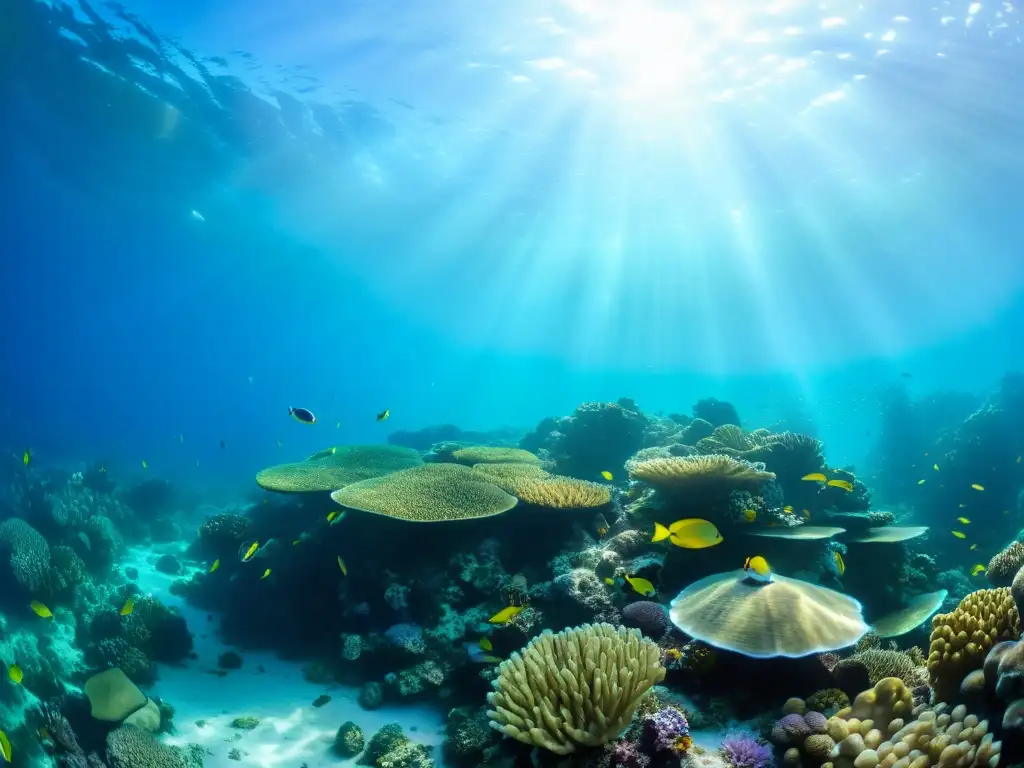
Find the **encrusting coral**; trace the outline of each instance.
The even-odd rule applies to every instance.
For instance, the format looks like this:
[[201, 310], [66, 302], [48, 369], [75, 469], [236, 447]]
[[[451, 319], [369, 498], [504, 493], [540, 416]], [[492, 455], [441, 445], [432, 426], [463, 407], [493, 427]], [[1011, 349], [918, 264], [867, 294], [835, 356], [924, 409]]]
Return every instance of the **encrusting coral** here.
[[931, 684], [939, 701], [950, 701], [957, 694], [962, 680], [968, 673], [981, 667], [988, 651], [999, 641], [1018, 639], [1020, 632], [1020, 618], [1010, 588], [982, 589], [967, 595], [951, 613], [933, 616], [927, 665]]
[[488, 699], [491, 726], [508, 736], [533, 746], [538, 746], [560, 755], [572, 753], [581, 747], [601, 746], [618, 737], [629, 724], [643, 696], [665, 677], [658, 646], [642, 637], [639, 631], [604, 624], [584, 625], [557, 633], [546, 630], [501, 664]]

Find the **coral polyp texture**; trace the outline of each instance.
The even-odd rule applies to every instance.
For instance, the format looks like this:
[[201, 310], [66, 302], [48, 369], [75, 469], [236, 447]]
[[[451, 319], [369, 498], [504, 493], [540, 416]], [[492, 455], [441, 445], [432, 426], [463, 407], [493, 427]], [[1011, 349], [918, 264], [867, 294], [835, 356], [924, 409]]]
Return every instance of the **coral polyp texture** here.
[[508, 511], [516, 505], [517, 500], [471, 468], [457, 464], [435, 463], [413, 468], [346, 486], [332, 493], [332, 498], [341, 505], [351, 509], [413, 522], [440, 522], [462, 520], [494, 516]]
[[263, 489], [284, 493], [330, 492], [351, 484], [417, 466], [423, 463], [418, 453], [410, 449], [387, 445], [338, 446], [326, 455], [302, 461], [278, 465], [259, 471], [255, 480]]
[[691, 584], [671, 602], [671, 618], [676, 627], [692, 637], [713, 646], [756, 658], [799, 657], [854, 645], [870, 628], [863, 622], [861, 604], [847, 595], [801, 580], [774, 575], [768, 584], [749, 580], [743, 570], [711, 575]]
[[629, 724], [643, 696], [666, 675], [660, 661], [660, 648], [636, 631], [605, 624], [585, 625], [555, 633], [546, 630], [500, 664], [493, 691], [488, 694], [488, 713], [492, 727], [517, 740], [563, 756], [583, 747], [601, 746], [618, 737]]
[[525, 478], [516, 484], [513, 494], [526, 503], [537, 506], [560, 509], [577, 509], [599, 507], [610, 503], [611, 495], [607, 487], [595, 483], [561, 476], [551, 476], [546, 478]]
[[764, 471], [763, 467], [720, 454], [702, 455], [648, 459], [630, 464], [628, 468], [631, 477], [645, 482], [659, 489], [667, 491], [679, 491], [711, 488], [725, 490], [756, 488], [765, 482], [775, 478], [775, 474]]
[[469, 465], [495, 463], [514, 463], [539, 464], [540, 460], [535, 454], [519, 448], [495, 446], [471, 446], [458, 449], [452, 452], [451, 457], [458, 463]]
[[989, 581], [994, 587], [1009, 587], [1016, 574], [1024, 564], [1024, 542], [1014, 541], [992, 557], [988, 564], [986, 574]]
[[964, 677], [970, 672], [981, 668], [988, 650], [1001, 641], [1018, 639], [1020, 632], [1020, 618], [1010, 588], [980, 589], [964, 597], [953, 612], [933, 616], [927, 664], [931, 684], [939, 700], [951, 701], [956, 694]]

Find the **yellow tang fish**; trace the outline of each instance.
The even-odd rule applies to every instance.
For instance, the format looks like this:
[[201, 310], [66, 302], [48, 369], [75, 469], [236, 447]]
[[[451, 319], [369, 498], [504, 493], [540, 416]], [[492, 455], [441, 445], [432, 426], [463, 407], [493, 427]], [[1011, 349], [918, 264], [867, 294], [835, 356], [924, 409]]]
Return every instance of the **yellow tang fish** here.
[[214, 562], [210, 568], [208, 573], [212, 573], [214, 572], [218, 569], [220, 565], [220, 561], [218, 557]]
[[489, 619], [489, 623], [496, 624], [506, 624], [516, 617], [520, 613], [524, 610], [524, 606], [508, 606], [500, 611]]
[[262, 576], [259, 578], [262, 580], [268, 578], [271, 573], [271, 568], [267, 568], [264, 572]]
[[765, 583], [771, 581], [772, 573], [771, 569], [766, 559], [761, 556], [746, 557], [743, 568], [748, 578], [754, 581]]
[[23, 455], [23, 466], [28, 467], [32, 459], [32, 454], [30, 449], [26, 448]]
[[243, 556], [242, 558], [242, 562], [247, 562], [251, 559], [258, 549], [259, 545], [258, 541], [254, 541]]
[[827, 478], [825, 474], [819, 472], [807, 474], [800, 479], [806, 481], [820, 482], [825, 483], [827, 482]]
[[828, 481], [827, 485], [833, 487], [837, 487], [843, 490], [848, 492], [852, 492], [854, 488], [853, 484], [849, 481], [837, 479], [833, 479]]
[[345, 563], [341, 556], [337, 556], [337, 562], [340, 569], [344, 576], [347, 576], [348, 571]]
[[935, 464], [933, 464], [933, 470], [937, 472], [939, 471], [939, 467], [937, 463]]
[[53, 615], [49, 608], [44, 604], [38, 601], [32, 600], [30, 604], [31, 610], [38, 616], [42, 618], [52, 618]]
[[966, 534], [962, 532], [957, 530], [953, 530], [952, 533], [956, 538], [960, 539], [964, 539], [966, 538]]
[[604, 578], [604, 582], [606, 585], [613, 586], [615, 585], [615, 580], [609, 577]]
[[978, 547], [977, 543], [973, 543], [975, 544], [970, 545], [969, 549], [973, 551], [974, 550]]
[[491, 641], [486, 637], [481, 637], [478, 641], [479, 648], [485, 651], [492, 651], [493, 647]]
[[16, 663], [12, 663], [9, 668], [8, 672], [10, 680], [15, 684], [21, 684], [24, 676], [21, 667]]
[[651, 596], [656, 593], [656, 589], [651, 581], [641, 577], [632, 577], [625, 575], [625, 579], [637, 593], [643, 596]]
[[971, 488], [978, 491], [984, 491], [984, 486], [975, 483], [971, 485]]
[[327, 516], [327, 522], [332, 523], [340, 514], [342, 510], [332, 510]]
[[967, 518], [962, 516], [957, 518], [958, 521], [963, 524], [970, 524], [971, 520]]
[[755, 521], [757, 516], [756, 510], [752, 509], [747, 509], [743, 511], [743, 516], [746, 521], [751, 523]]
[[691, 549], [702, 549], [720, 544], [724, 539], [715, 525], [710, 521], [698, 518], [690, 518], [674, 522], [669, 527], [671, 543], [679, 547]]
[[614, 479], [613, 474], [609, 471], [606, 470], [601, 472], [601, 476], [606, 480], [608, 481], [612, 481]]
[[671, 536], [671, 532], [669, 528], [655, 521], [655, 531], [651, 541], [652, 543], [664, 540]]
[[845, 563], [840, 552], [836, 551], [833, 553], [837, 574], [840, 578], [844, 575], [845, 571]]
[[926, 483], [926, 480], [924, 479], [920, 479], [917, 484], [920, 485], [922, 485]]
[[783, 512], [786, 514], [793, 514], [793, 509], [792, 505], [787, 505], [783, 507]]
[[148, 465], [146, 461], [144, 460], [142, 460], [141, 465], [144, 470], [148, 468]]
[[129, 598], [125, 602], [119, 612], [121, 616], [125, 616], [129, 615], [133, 612], [135, 604], [133, 600]]
[[976, 576], [987, 571], [986, 567], [981, 564], [977, 564], [972, 567], [971, 572], [971, 576]]
[[8, 763], [12, 763], [12, 750], [10, 740], [4, 731], [0, 729], [0, 754]]

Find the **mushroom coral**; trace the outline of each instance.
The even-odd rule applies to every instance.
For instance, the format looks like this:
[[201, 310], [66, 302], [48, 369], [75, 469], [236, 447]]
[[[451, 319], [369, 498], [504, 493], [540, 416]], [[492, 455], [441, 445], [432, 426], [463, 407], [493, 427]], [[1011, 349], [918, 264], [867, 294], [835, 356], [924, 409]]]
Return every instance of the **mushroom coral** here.
[[713, 646], [755, 658], [784, 657], [795, 658], [854, 645], [870, 628], [863, 622], [861, 604], [847, 595], [800, 580], [774, 575], [768, 584], [747, 579], [743, 569], [709, 576], [689, 585], [671, 603], [670, 617], [677, 628], [694, 638]]
[[260, 471], [256, 476], [256, 481], [263, 489], [285, 493], [330, 492], [351, 484], [421, 465], [422, 460], [417, 452], [406, 448], [388, 445], [353, 445], [338, 447], [326, 455], [316, 454], [316, 458], [274, 466]]
[[459, 464], [436, 463], [421, 466], [352, 484], [333, 492], [331, 496], [337, 503], [354, 510], [391, 517], [412, 522], [442, 522], [487, 517], [504, 513], [513, 508], [518, 500], [470, 468]]

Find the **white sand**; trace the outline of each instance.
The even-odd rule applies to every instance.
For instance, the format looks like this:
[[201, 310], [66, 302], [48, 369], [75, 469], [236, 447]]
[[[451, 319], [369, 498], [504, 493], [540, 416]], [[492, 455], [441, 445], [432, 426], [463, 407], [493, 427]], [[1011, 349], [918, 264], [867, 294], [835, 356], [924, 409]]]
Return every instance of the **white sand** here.
[[[175, 709], [174, 724], [177, 732], [164, 740], [173, 745], [200, 744], [211, 753], [206, 757], [205, 768], [237, 768], [241, 765], [259, 768], [320, 768], [355, 764], [355, 759], [341, 759], [331, 749], [338, 727], [350, 719], [362, 728], [367, 739], [379, 728], [388, 722], [399, 722], [408, 736], [418, 743], [437, 746], [432, 753], [438, 767], [443, 765], [439, 746], [444, 736], [443, 708], [421, 705], [364, 710], [357, 702], [358, 689], [347, 686], [320, 686], [305, 681], [301, 662], [282, 660], [271, 653], [240, 650], [245, 663], [222, 678], [208, 671], [217, 669], [217, 659], [228, 647], [219, 642], [218, 620], [208, 621], [207, 612], [194, 608], [168, 591], [174, 578], [156, 571], [152, 564], [158, 556], [144, 547], [130, 551], [122, 565], [139, 568], [139, 588], [180, 611], [194, 635], [196, 658], [180, 666], [159, 665], [159, 679], [149, 693], [167, 700]], [[261, 723], [252, 731], [236, 730], [229, 725], [236, 717], [257, 716]], [[332, 701], [316, 709], [311, 702], [325, 692]], [[232, 748], [240, 751], [241, 762], [228, 757]]]

